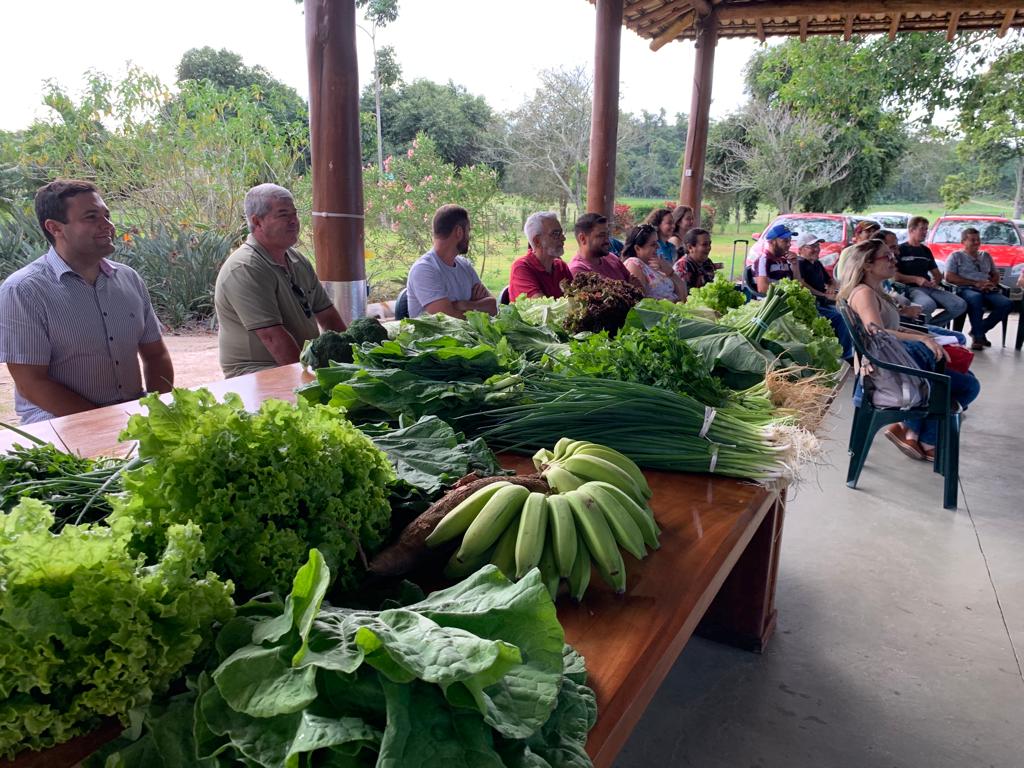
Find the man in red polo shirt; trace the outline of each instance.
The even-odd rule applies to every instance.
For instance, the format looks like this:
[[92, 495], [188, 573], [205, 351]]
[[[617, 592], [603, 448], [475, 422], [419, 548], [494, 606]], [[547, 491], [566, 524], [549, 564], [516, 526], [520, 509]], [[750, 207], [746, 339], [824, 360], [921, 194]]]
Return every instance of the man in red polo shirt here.
[[568, 266], [561, 257], [564, 251], [565, 235], [556, 212], [535, 212], [525, 221], [524, 230], [528, 244], [526, 255], [515, 260], [511, 268], [509, 286], [509, 298], [513, 301], [521, 295], [531, 298], [551, 297], [559, 299], [563, 294], [559, 283], [572, 277]]

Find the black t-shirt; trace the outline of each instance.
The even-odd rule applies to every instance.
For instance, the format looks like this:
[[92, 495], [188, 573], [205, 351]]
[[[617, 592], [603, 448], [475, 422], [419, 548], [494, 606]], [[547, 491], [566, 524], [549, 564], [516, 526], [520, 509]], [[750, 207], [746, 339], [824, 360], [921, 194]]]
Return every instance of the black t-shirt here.
[[919, 277], [930, 277], [932, 269], [937, 269], [937, 265], [929, 248], [924, 245], [913, 246], [907, 243], [899, 244], [899, 251], [897, 263], [897, 271], [903, 275]]
[[818, 291], [825, 293], [828, 284], [832, 282], [824, 266], [817, 260], [813, 261], [801, 258], [798, 261], [801, 279], [808, 285]]

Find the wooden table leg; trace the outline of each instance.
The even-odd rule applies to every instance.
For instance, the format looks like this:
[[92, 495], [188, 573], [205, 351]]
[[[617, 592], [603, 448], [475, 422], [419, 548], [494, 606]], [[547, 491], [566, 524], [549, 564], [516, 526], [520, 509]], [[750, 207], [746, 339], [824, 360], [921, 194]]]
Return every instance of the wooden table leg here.
[[747, 547], [729, 575], [697, 628], [697, 635], [759, 653], [763, 651], [775, 627], [776, 615], [774, 600], [785, 508], [784, 490], [764, 518]]

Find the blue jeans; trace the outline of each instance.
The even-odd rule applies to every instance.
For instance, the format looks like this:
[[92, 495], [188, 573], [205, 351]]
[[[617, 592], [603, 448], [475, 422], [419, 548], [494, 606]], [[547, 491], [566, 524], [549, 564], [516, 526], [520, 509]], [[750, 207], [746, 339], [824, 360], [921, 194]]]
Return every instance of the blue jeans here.
[[[983, 339], [987, 331], [1002, 323], [1009, 313], [1012, 305], [1010, 300], [998, 292], [983, 293], [973, 288], [960, 288], [960, 295], [967, 303], [967, 312], [971, 325], [971, 335], [976, 339]], [[983, 316], [986, 306], [991, 310], [987, 317]]]
[[844, 360], [848, 361], [852, 359], [853, 353], [853, 347], [851, 335], [844, 322], [839, 311], [835, 307], [822, 304], [817, 304], [817, 310], [819, 315], [829, 320], [835, 332], [837, 338], [842, 348], [842, 356]]
[[[980, 381], [971, 373], [961, 373], [947, 369], [944, 373], [950, 377], [951, 399], [954, 403], [958, 403], [964, 409], [977, 398], [980, 392]], [[918, 434], [919, 442], [935, 446], [938, 436], [938, 424], [936, 419], [913, 419], [904, 421], [905, 428]], [[923, 369], [934, 370], [934, 357], [929, 349], [922, 343], [904, 341], [907, 351]]]

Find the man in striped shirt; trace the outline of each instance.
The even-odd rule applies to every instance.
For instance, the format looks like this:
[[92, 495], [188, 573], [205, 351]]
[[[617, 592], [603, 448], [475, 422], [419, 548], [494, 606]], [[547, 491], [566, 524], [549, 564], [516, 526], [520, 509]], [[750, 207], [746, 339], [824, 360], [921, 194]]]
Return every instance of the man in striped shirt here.
[[35, 201], [36, 216], [51, 247], [47, 253], [8, 277], [0, 287], [0, 362], [6, 363], [15, 383], [15, 407], [22, 423], [31, 423], [139, 398], [146, 391], [169, 392], [173, 384], [173, 366], [143, 281], [133, 269], [105, 258], [114, 252], [115, 227], [96, 187], [89, 182], [59, 179], [37, 190]]

